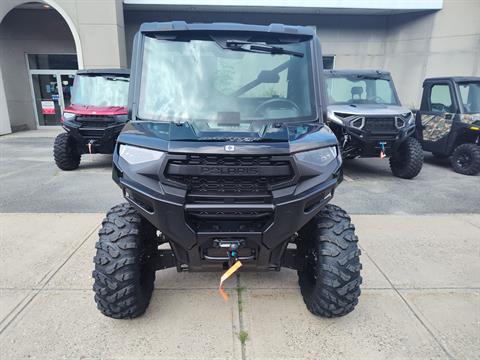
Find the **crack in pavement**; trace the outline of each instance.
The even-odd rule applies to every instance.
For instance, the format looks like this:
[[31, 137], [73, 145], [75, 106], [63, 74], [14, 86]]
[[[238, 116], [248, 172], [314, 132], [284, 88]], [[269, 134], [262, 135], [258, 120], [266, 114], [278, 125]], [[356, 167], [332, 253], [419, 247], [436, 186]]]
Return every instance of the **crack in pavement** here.
[[[14, 313], [15, 310], [19, 308], [19, 306], [28, 296], [28, 295], [11, 311], [7, 315], [0, 323], [0, 335], [9, 327], [28, 306], [46, 286], [50, 281], [63, 267], [73, 256], [82, 246], [88, 239], [99, 227], [99, 225], [95, 225], [92, 230], [87, 233], [86, 235], [67, 257], [62, 262], [48, 277], [44, 276], [41, 281], [45, 280], [42, 286], [37, 290], [32, 290], [33, 293], [30, 299], [22, 306], [18, 312]], [[9, 319], [10, 315], [12, 317]]]
[[372, 258], [365, 250], [362, 255], [366, 255], [369, 259], [375, 266], [378, 270], [384, 277], [391, 286], [392, 288], [419, 322], [426, 330], [432, 337], [437, 344], [444, 352], [450, 359], [454, 359], [453, 355], [448, 351], [435, 334], [420, 317], [413, 308], [404, 296], [400, 292], [386, 274]]

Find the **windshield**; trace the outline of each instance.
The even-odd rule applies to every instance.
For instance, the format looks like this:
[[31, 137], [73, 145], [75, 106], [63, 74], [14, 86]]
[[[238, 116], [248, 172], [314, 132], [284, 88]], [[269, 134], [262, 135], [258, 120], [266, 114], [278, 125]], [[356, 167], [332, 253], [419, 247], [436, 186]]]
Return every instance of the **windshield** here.
[[392, 83], [388, 78], [382, 78], [357, 75], [349, 76], [338, 76], [327, 78], [326, 82], [327, 86], [327, 91], [329, 104], [334, 105], [357, 104], [372, 104], [399, 105]]
[[480, 113], [480, 82], [471, 82], [469, 83], [460, 83], [458, 84], [460, 92], [460, 96], [463, 107], [465, 113], [473, 114], [476, 113]]
[[76, 75], [72, 92], [71, 104], [105, 107], [110, 106], [119, 106], [126, 107], [128, 100], [128, 92], [129, 82], [129, 78], [109, 75], [102, 76]]
[[269, 120], [283, 120], [305, 118], [313, 118], [315, 114], [309, 42], [282, 44], [248, 43], [235, 40], [214, 41], [210, 39], [179, 41], [171, 41], [145, 37], [138, 115], [141, 119], [163, 121], [192, 121], [199, 130], [220, 130], [237, 131], [252, 130], [253, 122], [259, 126]]

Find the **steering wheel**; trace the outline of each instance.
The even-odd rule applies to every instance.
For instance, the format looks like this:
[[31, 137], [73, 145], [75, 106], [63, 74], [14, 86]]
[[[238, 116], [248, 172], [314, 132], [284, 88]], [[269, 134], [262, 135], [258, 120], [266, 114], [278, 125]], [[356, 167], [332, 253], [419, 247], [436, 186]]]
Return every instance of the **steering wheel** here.
[[283, 98], [273, 98], [268, 100], [267, 100], [260, 104], [255, 110], [255, 115], [258, 116], [262, 116], [264, 115], [266, 110], [270, 108], [279, 109], [290, 109], [294, 110], [298, 113], [302, 113], [299, 107], [296, 103], [291, 100]]

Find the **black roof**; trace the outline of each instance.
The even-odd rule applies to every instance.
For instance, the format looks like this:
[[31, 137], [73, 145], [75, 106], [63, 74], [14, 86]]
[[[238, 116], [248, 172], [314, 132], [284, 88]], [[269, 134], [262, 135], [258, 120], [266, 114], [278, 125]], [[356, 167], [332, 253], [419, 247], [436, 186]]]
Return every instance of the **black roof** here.
[[343, 69], [341, 70], [334, 69], [330, 70], [323, 70], [326, 75], [355, 75], [376, 76], [374, 75], [381, 76], [389, 76], [390, 72], [382, 70], [368, 69]]
[[237, 23], [187, 23], [184, 21], [174, 21], [170, 22], [161, 22], [143, 23], [140, 28], [140, 32], [165, 32], [176, 31], [227, 31], [250, 32], [265, 32], [275, 34], [280, 34], [297, 35], [304, 37], [312, 38], [315, 34], [315, 30], [312, 28], [304, 26], [294, 26], [274, 23], [269, 25], [252, 25]]
[[110, 75], [129, 76], [130, 74], [130, 70], [126, 68], [107, 68], [105, 69], [85, 69], [79, 70], [78, 69], [77, 74], [83, 75], [81, 74], [90, 75]]
[[448, 77], [439, 77], [425, 78], [424, 83], [430, 82], [445, 81], [463, 82], [465, 82], [480, 81], [480, 77], [472, 76], [452, 76]]

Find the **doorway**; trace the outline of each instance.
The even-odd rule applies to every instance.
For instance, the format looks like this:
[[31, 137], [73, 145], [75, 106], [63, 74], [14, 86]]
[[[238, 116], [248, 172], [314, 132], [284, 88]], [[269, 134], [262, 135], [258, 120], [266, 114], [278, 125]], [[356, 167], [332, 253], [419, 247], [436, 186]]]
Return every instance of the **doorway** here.
[[38, 126], [57, 126], [61, 124], [61, 119], [64, 109], [70, 105], [71, 93], [72, 88], [77, 66], [75, 55], [37, 55], [28, 54], [27, 57], [32, 96], [35, 109], [35, 114]]

